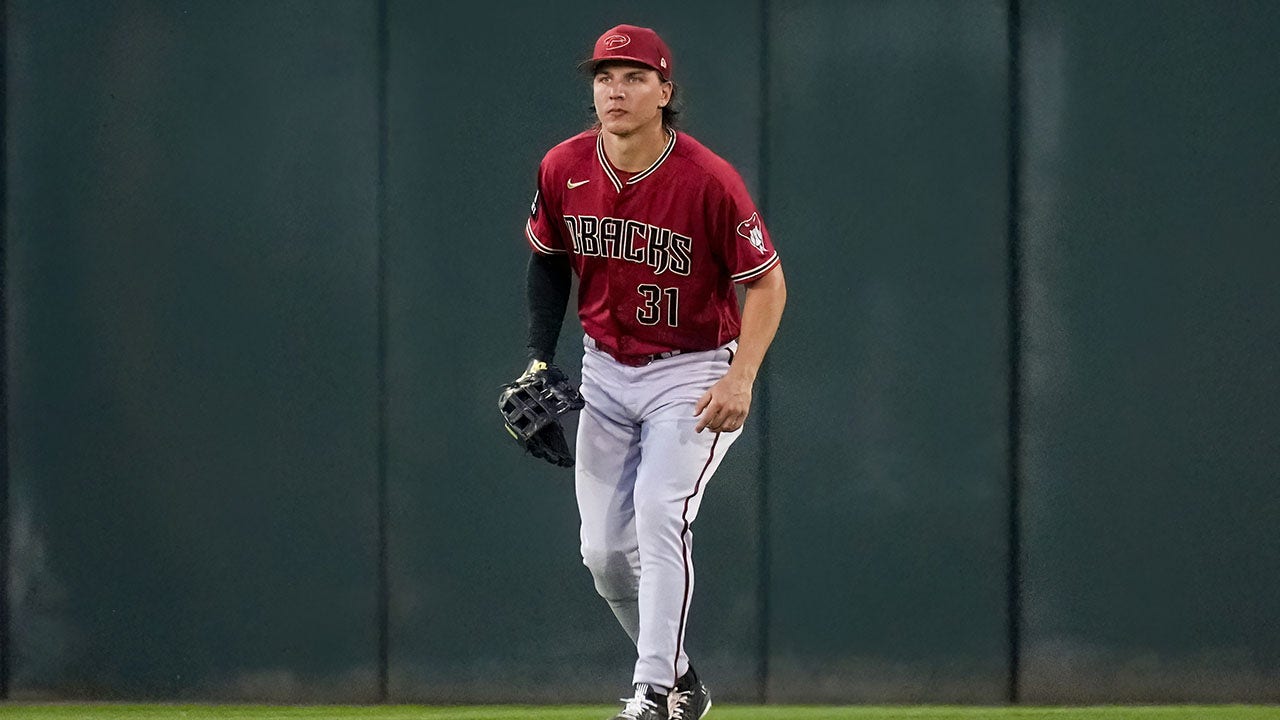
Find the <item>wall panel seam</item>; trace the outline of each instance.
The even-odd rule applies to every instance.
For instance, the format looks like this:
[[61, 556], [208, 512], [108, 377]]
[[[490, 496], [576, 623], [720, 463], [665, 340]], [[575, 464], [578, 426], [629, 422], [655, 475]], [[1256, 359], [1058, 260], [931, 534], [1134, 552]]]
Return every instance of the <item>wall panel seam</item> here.
[[1008, 493], [1007, 524], [1006, 610], [1007, 614], [1007, 702], [1017, 704], [1020, 700], [1022, 605], [1021, 509], [1022, 471], [1020, 460], [1022, 424], [1022, 285], [1020, 175], [1022, 133], [1021, 62], [1021, 33], [1020, 0], [1009, 0], [1007, 20], [1008, 63], [1007, 74], [1008, 127], [1007, 284], [1008, 379], [1007, 474]]
[[[757, 399], [759, 420], [760, 456], [758, 475], [758, 534], [760, 539], [758, 565], [758, 630], [757, 699], [762, 705], [768, 701], [770, 645], [770, 568], [771, 562], [769, 490], [773, 474], [772, 457], [770, 450], [770, 374], [767, 364], [760, 374], [760, 386]], [[760, 210], [765, 217], [769, 217], [769, 159], [770, 105], [770, 0], [761, 0], [759, 9], [760, 35], [760, 62], [759, 71], [760, 93], [758, 184]]]
[[388, 80], [389, 58], [388, 0], [378, 0], [376, 27], [377, 77], [377, 187], [376, 191], [377, 255], [377, 412], [377, 522], [378, 534], [377, 561], [376, 618], [378, 638], [377, 661], [377, 698], [379, 703], [387, 703], [389, 688], [389, 640], [390, 630], [389, 569], [388, 426], [387, 350], [388, 321], [387, 264], [388, 203], [387, 194], [388, 152]]

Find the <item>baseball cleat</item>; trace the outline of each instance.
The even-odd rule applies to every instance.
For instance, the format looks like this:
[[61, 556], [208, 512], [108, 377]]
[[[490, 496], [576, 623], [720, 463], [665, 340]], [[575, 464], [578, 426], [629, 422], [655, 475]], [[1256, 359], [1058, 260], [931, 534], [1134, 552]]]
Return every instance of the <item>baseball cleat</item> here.
[[708, 691], [691, 666], [686, 674], [677, 680], [676, 685], [668, 697], [668, 716], [670, 720], [698, 720], [707, 714], [711, 707], [711, 702]]
[[667, 720], [668, 697], [652, 690], [648, 684], [636, 684], [634, 697], [619, 699], [626, 704], [623, 710], [611, 720]]

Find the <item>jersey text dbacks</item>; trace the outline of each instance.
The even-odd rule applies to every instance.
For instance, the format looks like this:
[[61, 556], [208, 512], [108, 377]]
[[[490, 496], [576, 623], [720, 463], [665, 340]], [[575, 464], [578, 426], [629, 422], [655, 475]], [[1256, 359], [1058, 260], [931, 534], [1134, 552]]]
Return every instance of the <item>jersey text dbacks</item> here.
[[602, 218], [591, 216], [564, 216], [575, 254], [585, 257], [605, 257], [647, 265], [658, 275], [669, 271], [679, 275], [689, 275], [691, 267], [691, 255], [692, 239], [668, 229], [644, 224], [634, 220], [608, 217]]

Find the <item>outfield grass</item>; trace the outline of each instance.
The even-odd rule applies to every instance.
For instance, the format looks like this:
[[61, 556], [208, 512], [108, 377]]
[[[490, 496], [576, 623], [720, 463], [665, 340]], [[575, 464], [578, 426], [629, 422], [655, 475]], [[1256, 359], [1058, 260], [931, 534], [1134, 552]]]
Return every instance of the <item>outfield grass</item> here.
[[[457, 707], [399, 706], [312, 706], [176, 705], [0, 704], [0, 718], [31, 720], [437, 720], [605, 720], [620, 708], [608, 706], [479, 706]], [[1095, 707], [994, 707], [914, 706], [892, 707], [746, 706], [716, 705], [706, 720], [1213, 720], [1280, 720], [1280, 706], [1117, 706]]]

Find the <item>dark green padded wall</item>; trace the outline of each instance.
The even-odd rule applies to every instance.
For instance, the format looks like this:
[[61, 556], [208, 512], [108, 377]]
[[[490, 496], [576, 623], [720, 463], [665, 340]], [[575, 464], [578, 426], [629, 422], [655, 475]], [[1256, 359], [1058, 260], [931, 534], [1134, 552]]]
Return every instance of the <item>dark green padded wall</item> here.
[[769, 697], [781, 701], [1000, 701], [1005, 688], [1006, 208], [1006, 16], [1003, 2], [832, 2], [770, 2], [770, 92], [767, 166], [773, 234], [782, 250], [791, 294], [771, 368], [770, 538]]
[[[736, 164], [754, 188], [759, 154], [759, 14], [729, 2], [657, 8], [639, 3], [615, 8], [580, 1], [547, 6], [511, 3], [438, 7], [416, 2], [391, 2], [390, 137], [389, 357], [391, 522], [392, 694], [396, 700], [600, 701], [617, 697], [629, 685], [635, 652], [594, 587], [578, 553], [578, 522], [571, 473], [522, 456], [496, 420], [498, 386], [521, 372], [525, 359], [524, 269], [530, 250], [522, 236], [539, 160], [552, 145], [590, 125], [590, 91], [586, 76], [575, 70], [601, 32], [623, 21], [657, 28], [672, 47], [689, 131]], [[758, 637], [756, 436], [740, 440], [712, 482], [696, 526], [699, 576], [687, 642], [696, 661], [726, 693], [754, 694]], [[576, 377], [580, 365], [581, 333], [571, 306], [557, 360]]]
[[345, 2], [97, 3], [40, 0], [8, 3], [8, 265], [12, 568], [10, 625], [13, 697], [365, 700], [376, 699], [375, 548], [376, 374], [375, 332], [376, 18], [372, 6]]
[[1025, 7], [1027, 113], [1024, 232], [1027, 264], [1026, 343], [1026, 699], [1036, 702], [1280, 700], [1280, 531], [1280, 294], [1280, 134], [1280, 56], [1274, 49], [1280, 6], [1264, 2], [1036, 2]]
[[[1006, 686], [1008, 64], [1005, 1], [813, 1], [453, 5], [387, 0], [387, 226], [378, 227], [379, 3], [11, 0], [7, 4], [7, 264], [12, 696], [372, 702], [378, 697], [378, 233], [384, 231], [392, 701], [608, 701], [630, 678], [632, 652], [580, 563], [571, 475], [522, 456], [496, 423], [496, 392], [522, 368], [524, 221], [542, 151], [589, 123], [587, 82], [572, 69], [603, 29], [622, 21], [657, 27], [675, 49], [688, 130], [734, 163], [761, 200], [790, 284], [789, 308], [763, 380], [769, 397], [711, 485], [697, 526], [699, 574], [688, 645], [720, 700], [765, 698], [806, 702], [1002, 702]], [[1022, 120], [1024, 602], [1022, 699], [1033, 702], [1217, 700], [1278, 702], [1280, 503], [1277, 273], [1280, 230], [1280, 58], [1271, 48], [1280, 14], [1274, 3], [1022, 1]], [[559, 361], [577, 374], [580, 332], [568, 317]]]

